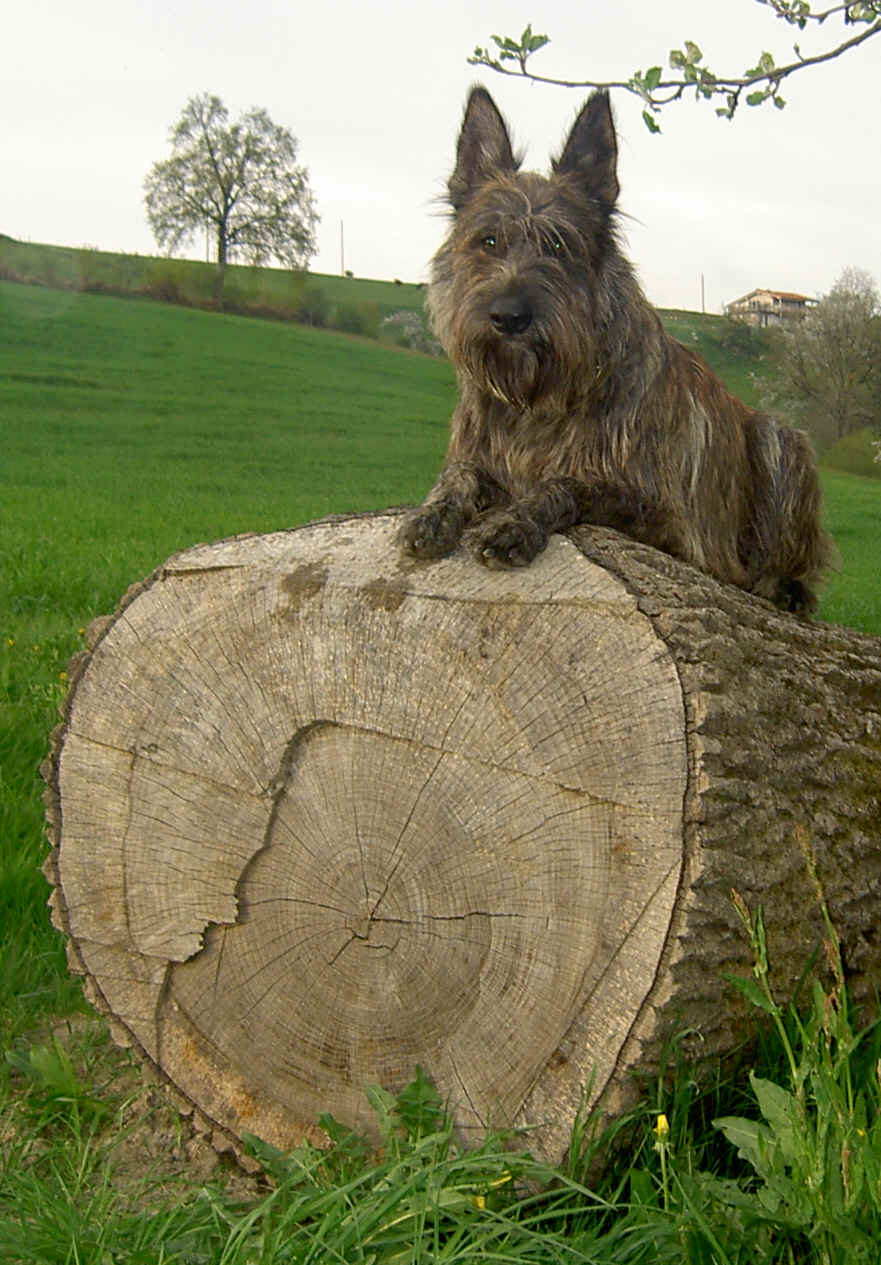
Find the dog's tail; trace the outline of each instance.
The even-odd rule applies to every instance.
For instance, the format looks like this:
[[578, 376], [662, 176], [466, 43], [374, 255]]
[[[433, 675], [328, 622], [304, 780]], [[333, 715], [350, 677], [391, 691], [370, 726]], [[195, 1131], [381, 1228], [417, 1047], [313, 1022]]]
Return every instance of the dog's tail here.
[[754, 512], [751, 527], [751, 557], [745, 559], [753, 577], [750, 589], [786, 610], [804, 614], [811, 614], [817, 606], [816, 587], [835, 559], [834, 546], [822, 526], [822, 495], [812, 447], [807, 435], [757, 413], [751, 433], [750, 455], [754, 479]]

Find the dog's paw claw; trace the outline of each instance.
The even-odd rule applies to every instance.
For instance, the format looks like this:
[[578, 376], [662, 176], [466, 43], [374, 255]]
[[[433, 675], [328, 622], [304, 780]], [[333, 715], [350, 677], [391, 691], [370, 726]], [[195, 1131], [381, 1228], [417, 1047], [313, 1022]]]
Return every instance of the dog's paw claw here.
[[452, 552], [458, 543], [462, 532], [461, 515], [450, 508], [429, 506], [420, 508], [406, 518], [398, 534], [399, 543], [406, 552], [419, 559], [428, 560], [442, 557]]
[[491, 569], [509, 569], [528, 566], [546, 545], [546, 536], [535, 523], [505, 513], [489, 516], [472, 534], [468, 543], [476, 559]]

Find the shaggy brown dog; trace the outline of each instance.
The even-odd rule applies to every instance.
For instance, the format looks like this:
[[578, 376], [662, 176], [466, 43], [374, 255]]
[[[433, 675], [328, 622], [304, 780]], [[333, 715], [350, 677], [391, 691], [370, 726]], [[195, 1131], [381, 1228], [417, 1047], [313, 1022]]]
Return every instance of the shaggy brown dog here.
[[505, 124], [489, 94], [478, 86], [468, 99], [449, 191], [454, 214], [451, 231], [435, 256], [428, 301], [435, 329], [458, 374], [460, 389], [445, 466], [425, 503], [407, 516], [400, 535], [404, 548], [421, 559], [450, 553], [462, 538], [480, 561], [494, 567], [526, 566], [544, 548], [550, 534], [583, 522], [611, 526], [792, 611], [813, 610], [814, 588], [830, 552], [820, 525], [820, 492], [812, 453], [804, 435], [733, 399], [701, 358], [667, 335], [618, 246], [615, 229], [617, 143], [608, 97], [594, 92], [581, 111], [549, 177], [520, 171]]

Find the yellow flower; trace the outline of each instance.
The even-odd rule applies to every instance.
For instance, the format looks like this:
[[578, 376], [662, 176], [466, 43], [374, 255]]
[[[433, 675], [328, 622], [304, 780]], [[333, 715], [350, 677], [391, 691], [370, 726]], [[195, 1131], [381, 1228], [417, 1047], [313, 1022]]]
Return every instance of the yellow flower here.
[[484, 1209], [486, 1205], [486, 1200], [484, 1195], [475, 1195], [472, 1197], [473, 1205], [480, 1210]]
[[669, 1132], [669, 1121], [664, 1113], [658, 1115], [654, 1131], [659, 1140], [665, 1140]]
[[11, 637], [7, 637], [7, 646], [11, 648], [15, 645], [15, 639]]

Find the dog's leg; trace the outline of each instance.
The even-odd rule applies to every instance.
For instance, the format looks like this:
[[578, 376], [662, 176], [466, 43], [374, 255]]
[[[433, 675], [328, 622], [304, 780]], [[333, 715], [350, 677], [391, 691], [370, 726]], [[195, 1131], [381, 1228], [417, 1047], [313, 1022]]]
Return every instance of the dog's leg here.
[[399, 541], [404, 549], [418, 558], [429, 559], [445, 556], [455, 549], [468, 525], [483, 511], [505, 499], [505, 493], [499, 484], [476, 463], [463, 461], [446, 464], [424, 503], [407, 514], [399, 533]]
[[690, 559], [684, 531], [676, 526], [679, 516], [670, 510], [653, 505], [631, 487], [599, 479], [589, 482], [568, 478], [544, 480], [527, 496], [484, 515], [467, 534], [466, 543], [479, 561], [491, 568], [527, 566], [544, 548], [550, 535], [581, 523], [610, 527], [674, 555]]
[[493, 509], [481, 517], [467, 535], [466, 544], [477, 559], [489, 568], [505, 568], [527, 566], [545, 547], [551, 533], [564, 530], [582, 520], [589, 497], [587, 485], [569, 477], [540, 482], [530, 494], [508, 505]]

